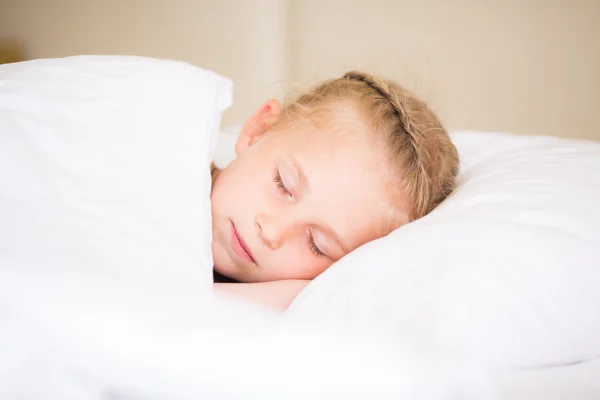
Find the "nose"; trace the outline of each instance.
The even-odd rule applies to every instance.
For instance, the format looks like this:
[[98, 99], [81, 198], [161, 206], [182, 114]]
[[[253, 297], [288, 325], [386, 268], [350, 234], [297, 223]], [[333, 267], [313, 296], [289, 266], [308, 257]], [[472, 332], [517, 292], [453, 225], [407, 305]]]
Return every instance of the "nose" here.
[[263, 213], [258, 213], [255, 218], [255, 226], [259, 236], [270, 249], [276, 249], [281, 246], [283, 237], [285, 233], [286, 229], [283, 223], [278, 219]]

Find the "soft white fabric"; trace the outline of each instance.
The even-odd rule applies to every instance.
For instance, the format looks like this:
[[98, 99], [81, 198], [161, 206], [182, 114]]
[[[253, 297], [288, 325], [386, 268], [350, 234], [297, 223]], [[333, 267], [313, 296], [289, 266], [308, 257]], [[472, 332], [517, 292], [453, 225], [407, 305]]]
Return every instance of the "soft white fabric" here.
[[231, 82], [213, 73], [176, 62], [133, 57], [74, 57], [4, 65], [0, 69], [0, 264], [26, 269], [45, 265], [49, 275], [64, 274], [100, 275], [97, 279], [118, 280], [175, 288], [192, 285], [208, 287], [212, 283], [210, 243], [210, 175], [207, 167], [214, 152], [221, 114], [231, 103]]
[[402, 336], [361, 324], [344, 323], [322, 324], [305, 318], [283, 319], [264, 310], [211, 295], [209, 166], [221, 113], [230, 103], [231, 82], [210, 72], [176, 62], [128, 57], [78, 57], [0, 66], [0, 398], [83, 400], [105, 398], [134, 399], [302, 399], [313, 398], [444, 399], [459, 393], [485, 391], [468, 361], [444, 357], [409, 332]]
[[505, 371], [496, 375], [490, 384], [491, 390], [494, 394], [494, 400], [530, 400], [534, 399], [553, 400], [595, 400], [600, 399], [600, 359], [566, 366], [529, 369], [514, 371]]
[[289, 308], [290, 315], [319, 315], [325, 319], [355, 319], [374, 324], [380, 324], [399, 332], [409, 329], [429, 341], [433, 347], [470, 354], [491, 365], [505, 367], [531, 367], [562, 364], [591, 359], [600, 355], [600, 143], [564, 140], [547, 137], [527, 137], [477, 132], [463, 132], [452, 135], [462, 157], [462, 170], [457, 192], [427, 217], [399, 229], [383, 239], [369, 243], [340, 261], [311, 283]]
[[216, 165], [220, 168], [226, 167], [229, 163], [235, 159], [236, 155], [235, 148], [235, 144], [242, 128], [242, 125], [234, 125], [221, 128], [218, 135], [216, 147], [213, 160]]
[[424, 342], [411, 335], [399, 337], [371, 327], [340, 323], [324, 324], [308, 319], [282, 320], [276, 315], [222, 298], [203, 298], [190, 293], [159, 297], [135, 287], [106, 294], [106, 287], [91, 280], [80, 285], [62, 285], [60, 292], [38, 280], [26, 287], [32, 290], [29, 294], [19, 293], [24, 283], [10, 276], [0, 295], [0, 304], [11, 305], [0, 311], [0, 398], [83, 400], [110, 397], [135, 400], [146, 399], [302, 399], [313, 398], [437, 400], [471, 398], [488, 399], [487, 377], [467, 361], [446, 358], [430, 350]]
[[479, 361], [502, 366], [553, 364], [588, 358], [598, 353], [599, 240], [598, 229], [599, 144], [545, 139], [476, 133], [454, 135], [464, 160], [460, 187], [454, 197], [429, 216], [355, 252], [313, 282], [284, 318], [247, 305], [210, 296], [210, 227], [208, 167], [221, 112], [230, 102], [230, 82], [209, 72], [180, 63], [129, 57], [77, 57], [60, 60], [47, 60], [0, 66], [0, 398], [121, 399], [192, 398], [263, 399], [348, 398], [440, 399], [481, 398], [488, 391]]

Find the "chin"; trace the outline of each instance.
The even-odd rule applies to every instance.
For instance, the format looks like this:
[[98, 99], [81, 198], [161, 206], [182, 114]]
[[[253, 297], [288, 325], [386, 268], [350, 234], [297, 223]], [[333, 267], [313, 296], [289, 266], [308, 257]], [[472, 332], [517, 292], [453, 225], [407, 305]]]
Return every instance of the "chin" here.
[[236, 280], [239, 280], [237, 276], [239, 272], [228, 256], [226, 251], [220, 247], [216, 247], [218, 248], [213, 248], [213, 267], [215, 271], [223, 275]]

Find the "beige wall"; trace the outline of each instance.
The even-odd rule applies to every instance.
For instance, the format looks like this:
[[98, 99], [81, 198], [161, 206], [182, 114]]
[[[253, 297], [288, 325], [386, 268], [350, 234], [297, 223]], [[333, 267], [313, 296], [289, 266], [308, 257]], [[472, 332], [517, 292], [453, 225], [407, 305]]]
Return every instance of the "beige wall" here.
[[600, 1], [594, 0], [357, 0], [136, 0], [0, 0], [0, 37], [11, 37], [20, 40], [30, 58], [65, 56], [73, 54], [132, 54], [179, 59], [214, 70], [232, 79], [235, 85], [234, 106], [226, 115], [225, 123], [239, 123], [267, 96], [282, 96], [288, 83], [294, 87], [306, 85], [353, 68], [372, 70], [398, 80], [428, 101], [450, 128], [491, 130], [533, 134], [547, 134], [600, 139], [600, 17]]
[[305, 83], [353, 68], [362, 68], [379, 72], [398, 80], [430, 102], [449, 127], [574, 136], [600, 139], [600, 1], [596, 0], [521, 0], [395, 0], [358, 0], [353, 2], [340, 0], [304, 0], [292, 2], [293, 28], [289, 39], [294, 50], [291, 54], [289, 76], [294, 82]]

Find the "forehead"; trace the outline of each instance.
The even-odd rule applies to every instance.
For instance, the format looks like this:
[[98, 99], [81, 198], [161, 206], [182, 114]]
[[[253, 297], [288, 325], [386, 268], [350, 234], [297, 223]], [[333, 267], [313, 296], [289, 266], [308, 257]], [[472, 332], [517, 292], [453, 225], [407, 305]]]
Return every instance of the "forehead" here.
[[392, 179], [382, 147], [365, 128], [349, 123], [341, 123], [328, 128], [306, 127], [289, 131], [283, 139], [289, 142], [284, 147], [305, 175], [310, 191], [304, 200], [314, 219], [334, 230], [348, 248], [353, 249], [388, 232], [400, 224], [400, 205], [391, 203], [389, 185], [398, 180]]

